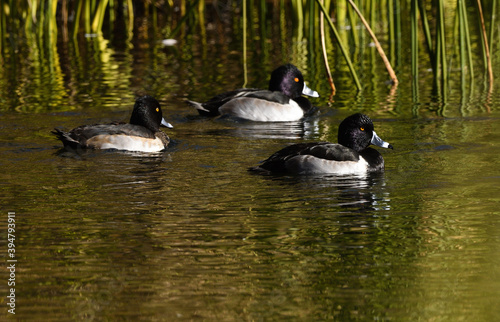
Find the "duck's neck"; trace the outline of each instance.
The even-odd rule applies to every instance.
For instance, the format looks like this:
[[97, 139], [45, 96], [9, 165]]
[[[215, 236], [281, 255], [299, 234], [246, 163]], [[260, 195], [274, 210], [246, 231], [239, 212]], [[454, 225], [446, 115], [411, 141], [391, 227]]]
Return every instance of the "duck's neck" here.
[[372, 148], [368, 147], [360, 152], [359, 153], [367, 162], [369, 165], [369, 170], [375, 172], [384, 170], [384, 160], [381, 154], [376, 150]]

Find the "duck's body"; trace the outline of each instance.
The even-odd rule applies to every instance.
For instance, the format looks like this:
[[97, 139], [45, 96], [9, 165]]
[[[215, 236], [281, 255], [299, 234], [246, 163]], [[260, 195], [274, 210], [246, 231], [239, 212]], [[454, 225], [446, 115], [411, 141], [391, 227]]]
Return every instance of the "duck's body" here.
[[272, 73], [269, 85], [269, 90], [265, 90], [252, 88], [246, 88], [222, 93], [203, 103], [188, 101], [188, 103], [195, 107], [201, 115], [208, 116], [228, 115], [252, 121], [273, 122], [296, 121], [309, 114], [313, 111], [313, 106], [309, 100], [300, 95], [308, 95], [314, 97], [319, 97], [318, 93], [307, 87], [300, 72], [294, 65], [288, 64], [279, 67]]
[[80, 126], [68, 132], [56, 129], [52, 132], [63, 142], [64, 146], [68, 146], [74, 149], [79, 148], [106, 149], [112, 149], [132, 151], [151, 152], [158, 152], [164, 150], [168, 145], [170, 140], [166, 134], [160, 131], [154, 133], [144, 127], [127, 123], [112, 123], [108, 124], [104, 124], [86, 125]]
[[254, 170], [276, 173], [307, 174], [314, 174], [329, 173], [341, 175], [352, 174], [364, 174], [368, 172], [376, 172], [384, 170], [384, 159], [377, 150], [367, 147], [371, 144], [386, 148], [393, 148], [390, 144], [381, 140], [373, 130], [373, 123], [366, 115], [360, 114], [354, 114], [343, 121], [339, 128], [339, 144], [324, 142], [302, 143], [289, 146], [273, 154], [260, 165], [251, 169]]
[[104, 149], [113, 149], [130, 151], [151, 152], [158, 152], [164, 150], [168, 145], [170, 140], [166, 134], [159, 130], [160, 125], [171, 128], [172, 126], [163, 119], [161, 109], [157, 100], [149, 96], [143, 96], [136, 101], [131, 118], [130, 123], [117, 123], [86, 125], [79, 126], [68, 132], [56, 129], [52, 132], [62, 141], [65, 147], [70, 147], [74, 149], [81, 148]]

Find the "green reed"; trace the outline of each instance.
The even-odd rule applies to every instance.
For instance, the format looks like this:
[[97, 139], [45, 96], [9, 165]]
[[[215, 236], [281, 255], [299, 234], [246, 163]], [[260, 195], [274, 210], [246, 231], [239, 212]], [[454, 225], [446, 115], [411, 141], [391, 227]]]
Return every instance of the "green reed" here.
[[418, 75], [419, 65], [418, 52], [419, 54], [418, 29], [418, 10], [417, 1], [412, 1], [411, 4], [410, 14], [411, 20], [411, 50], [412, 58], [411, 60], [412, 64], [411, 68], [412, 80], [412, 87], [413, 101], [417, 103], [419, 99], [418, 98], [418, 92], [419, 94], [418, 85], [419, 79]]
[[329, 13], [323, 5], [319, 0], [316, 1], [319, 5], [324, 15], [325, 15], [331, 29], [336, 39], [344, 57], [348, 66], [354, 81], [358, 89], [361, 90], [362, 88], [361, 84], [358, 77], [347, 50], [343, 43], [339, 34], [335, 26], [332, 21], [329, 17]]
[[[355, 66], [360, 50], [367, 47], [370, 37], [374, 43], [393, 83], [397, 85], [398, 79], [391, 65], [398, 63], [403, 43], [400, 36], [402, 16], [409, 15], [411, 19], [411, 54], [413, 82], [417, 82], [420, 65], [418, 58], [421, 49], [426, 51], [433, 72], [436, 89], [446, 101], [450, 76], [453, 72], [448, 64], [454, 60], [454, 51], [450, 44], [457, 44], [460, 69], [462, 74], [461, 81], [465, 82], [467, 73], [472, 81], [478, 63], [476, 47], [480, 50], [486, 81], [492, 91], [493, 81], [491, 47], [498, 39], [496, 20], [497, 0], [457, 0], [456, 3], [443, 0], [428, 1], [422, 0], [379, 0], [336, 1], [326, 0], [295, 0], [274, 2], [269, 0], [243, 0], [239, 2], [230, 2], [234, 9], [244, 8], [243, 13], [239, 10], [234, 16], [243, 15], [242, 19], [234, 18], [241, 26], [244, 41], [243, 56], [246, 68], [246, 44], [249, 39], [260, 39], [263, 49], [267, 44], [269, 16], [279, 17], [280, 39], [285, 40], [286, 29], [290, 28], [295, 39], [301, 41], [306, 38], [310, 51], [324, 50], [323, 58], [327, 67], [335, 48], [328, 47], [325, 38], [334, 41], [343, 58], [343, 66], [347, 66], [357, 90], [363, 89], [358, 73], [362, 67]], [[225, 2], [221, 1], [212, 3], [198, 0], [191, 1], [181, 0], [156, 1], [122, 0], [20, 0], [3, 1], [0, 10], [0, 52], [4, 52], [7, 45], [15, 43], [14, 38], [21, 33], [36, 35], [37, 42], [57, 47], [57, 38], [62, 37], [63, 41], [79, 41], [79, 35], [86, 34], [99, 35], [103, 33], [103, 26], [108, 25], [112, 34], [118, 10], [122, 10], [130, 40], [134, 31], [135, 8], [144, 7], [146, 12], [151, 12], [156, 23], [157, 10], [168, 17], [168, 25], [163, 30], [164, 37], [183, 37], [186, 25], [188, 32], [195, 32], [192, 23], [199, 23], [201, 34], [205, 37], [206, 6]], [[447, 31], [446, 20], [455, 17], [456, 25], [455, 33]], [[327, 22], [329, 32], [319, 31], [321, 14]], [[379, 43], [377, 35], [388, 35], [383, 44]], [[475, 4], [476, 12], [467, 11], [467, 5]], [[180, 8], [181, 18], [176, 18], [175, 7]], [[476, 22], [479, 26], [471, 29], [470, 21]], [[270, 10], [280, 10], [279, 15], [272, 15]], [[349, 32], [339, 28], [350, 24]], [[456, 16], [449, 16], [452, 5]], [[385, 54], [388, 45], [389, 59]], [[478, 39], [476, 44], [472, 44], [472, 39]], [[291, 26], [285, 21], [293, 21]], [[49, 55], [57, 51], [49, 50]], [[251, 16], [251, 21], [245, 20]]]
[[447, 94], [448, 74], [447, 70], [446, 51], [446, 37], [445, 20], [444, 5], [444, 1], [438, 1], [437, 12], [438, 10], [437, 19], [437, 31], [436, 50], [435, 48], [436, 55], [435, 64], [434, 68], [439, 76], [441, 82], [438, 84], [442, 85], [439, 88], [444, 99], [446, 101]]

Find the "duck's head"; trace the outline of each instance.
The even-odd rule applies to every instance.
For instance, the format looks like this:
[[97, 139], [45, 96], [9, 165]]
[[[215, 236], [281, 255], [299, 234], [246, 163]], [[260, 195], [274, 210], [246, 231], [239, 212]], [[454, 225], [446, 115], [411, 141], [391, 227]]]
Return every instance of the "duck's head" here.
[[287, 64], [279, 67], [272, 72], [271, 77], [269, 83], [269, 90], [274, 91], [280, 91], [292, 98], [296, 98], [302, 96], [300, 95], [305, 95], [313, 97], [319, 97], [319, 94], [315, 91], [311, 90], [305, 83], [302, 73], [299, 71], [297, 67], [291, 64]]
[[154, 132], [158, 132], [161, 125], [168, 128], [174, 128], [170, 123], [166, 122], [162, 115], [162, 111], [159, 102], [154, 98], [150, 96], [146, 95], [137, 99], [131, 116], [130, 123], [132, 124], [139, 125], [145, 127]]
[[371, 144], [381, 147], [393, 149], [392, 145], [382, 140], [375, 132], [372, 120], [368, 116], [358, 113], [348, 117], [341, 122], [338, 132], [338, 142], [343, 145], [359, 152], [367, 148]]

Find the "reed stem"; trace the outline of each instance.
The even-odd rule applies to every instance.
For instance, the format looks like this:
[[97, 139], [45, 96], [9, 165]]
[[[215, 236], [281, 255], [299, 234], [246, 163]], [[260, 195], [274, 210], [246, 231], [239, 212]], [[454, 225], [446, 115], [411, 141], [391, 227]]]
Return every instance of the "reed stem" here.
[[326, 18], [329, 23], [330, 27], [332, 30], [343, 54], [352, 76], [358, 89], [358, 90], [362, 90], [362, 87], [356, 72], [347, 52], [347, 51], [341, 41], [340, 35], [338, 33], [322, 2], [319, 1], [321, 0], [316, 0]]
[[437, 49], [438, 54], [437, 63], [440, 64], [440, 69], [441, 83], [442, 95], [445, 102], [447, 98], [447, 91], [448, 75], [446, 55], [445, 27], [445, 23], [444, 16], [445, 18], [444, 9], [444, 4], [443, 0], [438, 0], [438, 23], [439, 21], [438, 28], [438, 43], [437, 41], [438, 51]]
[[489, 84], [490, 84], [490, 91], [493, 87], [493, 82], [494, 80], [490, 54], [487, 35], [484, 20], [481, 2], [481, 0], [477, 0], [477, 5], [480, 19], [481, 27], [483, 50], [485, 57], [487, 68]]
[[101, 0], [95, 13], [94, 18], [94, 19], [91, 26], [94, 33], [102, 33], [102, 25], [104, 20], [105, 12], [106, 8], [108, 4], [108, 0]]
[[246, 87], [248, 82], [247, 71], [247, 40], [246, 42], [247, 36], [247, 8], [246, 1], [243, 1], [242, 19], [243, 43], [243, 62], [244, 78], [244, 82], [242, 86], [242, 89]]
[[411, 42], [412, 64], [412, 78], [413, 82], [418, 84], [418, 75], [419, 77], [418, 70], [419, 66], [418, 55], [419, 48], [418, 41], [418, 19], [417, 0], [412, 0], [411, 3]]
[[437, 70], [434, 68], [435, 64], [435, 59], [436, 54], [434, 50], [431, 33], [428, 21], [424, 0], [416, 0], [414, 1], [418, 1], [420, 17], [421, 17], [425, 38], [426, 45], [429, 57], [431, 62], [431, 66], [433, 66], [433, 70], [435, 75], [437, 74]]
[[368, 32], [372, 38], [379, 53], [385, 65], [393, 84], [396, 85], [398, 84], [398, 80], [396, 75], [387, 57], [378, 40], [365, 19], [361, 13], [358, 8], [352, 0], [348, 0], [348, 1], [358, 15]]
[[[332, 90], [331, 98], [332, 97], [336, 94], [336, 89], [331, 73], [327, 55], [325, 37], [324, 20], [324, 16], [323, 12], [320, 12], [320, 34], [322, 50], [323, 59], [325, 66], [326, 71], [328, 78], [329, 83]], [[321, 0], [323, 4], [324, 1], [325, 0]]]

